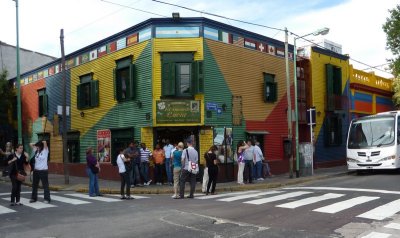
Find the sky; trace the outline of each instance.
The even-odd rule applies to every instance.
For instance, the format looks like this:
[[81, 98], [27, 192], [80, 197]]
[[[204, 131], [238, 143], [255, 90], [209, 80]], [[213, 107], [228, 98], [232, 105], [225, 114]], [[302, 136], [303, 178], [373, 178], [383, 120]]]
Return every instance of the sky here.
[[[128, 28], [150, 18], [171, 17], [172, 12], [179, 12], [181, 17], [205, 17], [267, 36], [282, 41], [286, 40], [283, 31], [274, 30], [259, 26], [251, 25], [212, 16], [204, 13], [213, 13], [229, 18], [281, 29], [286, 27], [289, 31], [301, 36], [308, 34], [326, 26], [330, 29], [329, 34], [322, 36], [306, 36], [307, 40], [319, 43], [325, 39], [342, 45], [342, 53], [350, 56], [350, 63], [357, 69], [368, 71], [374, 71], [376, 75], [391, 78], [387, 64], [387, 59], [393, 58], [391, 52], [386, 49], [386, 35], [381, 28], [389, 14], [388, 10], [399, 4], [398, 0], [301, 0], [159, 0], [166, 2], [195, 9], [203, 12], [196, 12], [148, 0], [19, 0], [19, 47], [57, 57], [61, 57], [60, 42], [60, 30], [64, 28], [64, 35], [65, 53], [68, 54]], [[0, 41], [12, 45], [16, 45], [16, 5], [14, 0], [0, 0]], [[309, 45], [311, 43], [298, 39], [297, 46]], [[289, 36], [289, 43], [293, 45], [293, 36]], [[368, 66], [381, 66], [374, 70]]]

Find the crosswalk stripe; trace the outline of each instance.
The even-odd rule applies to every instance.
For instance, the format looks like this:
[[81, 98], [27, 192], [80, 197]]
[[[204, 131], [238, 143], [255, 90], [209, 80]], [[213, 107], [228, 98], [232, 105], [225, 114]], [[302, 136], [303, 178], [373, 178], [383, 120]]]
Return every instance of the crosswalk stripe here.
[[400, 193], [400, 191], [381, 190], [371, 189], [350, 188], [334, 187], [303, 187], [299, 186], [301, 187], [296, 187], [284, 188], [282, 189], [289, 190], [323, 190], [342, 191], [363, 192], [379, 193], [386, 194], [394, 194], [399, 195]]
[[16, 212], [16, 211], [3, 206], [0, 206], [0, 214], [5, 214], [9, 213]]
[[367, 235], [360, 238], [387, 238], [391, 236], [391, 234], [376, 232], [372, 232]]
[[299, 191], [297, 192], [295, 192], [284, 194], [271, 197], [258, 199], [250, 201], [245, 202], [243, 203], [252, 204], [258, 205], [267, 203], [276, 201], [283, 200], [288, 198], [297, 197], [303, 195], [312, 193], [313, 192]]
[[105, 202], [118, 202], [122, 200], [120, 200], [115, 198], [99, 197], [100, 196], [92, 197], [88, 196], [90, 195], [84, 194], [65, 194], [65, 195], [81, 198], [92, 200], [100, 201]]
[[394, 201], [378, 207], [365, 213], [358, 215], [357, 217], [370, 219], [377, 220], [382, 220], [395, 214], [400, 211], [400, 199]]
[[344, 210], [360, 204], [368, 202], [374, 200], [381, 198], [379, 197], [364, 196], [360, 196], [358, 197], [339, 202], [313, 210], [314, 211], [324, 213], [328, 213], [333, 214]]
[[260, 192], [261, 191], [254, 190], [252, 191], [236, 192], [230, 193], [226, 193], [214, 195], [209, 196], [195, 197], [195, 199], [202, 199], [200, 200], [209, 199], [213, 199], [217, 198], [230, 196], [235, 195], [239, 195], [248, 194], [256, 192]]
[[218, 199], [218, 201], [222, 201], [227, 202], [235, 201], [250, 198], [271, 194], [274, 194], [281, 193], [281, 191], [269, 191], [270, 192], [253, 193], [255, 194], [240, 195], [226, 198]]
[[[131, 197], [133, 197], [135, 199], [143, 199], [150, 198], [150, 197], [135, 195], [131, 195]], [[120, 198], [121, 196], [122, 195], [112, 194], [108, 196], [111, 196]]]
[[383, 227], [388, 228], [400, 230], [400, 224], [398, 223], [391, 223], [386, 225]]
[[[24, 206], [30, 207], [36, 209], [40, 209], [53, 207], [57, 207], [57, 206], [50, 204], [48, 204], [41, 202], [38, 201], [34, 203], [29, 203], [29, 199], [27, 199], [22, 197], [21, 196], [20, 201]], [[3, 200], [9, 200], [9, 198], [3, 198]]]
[[51, 199], [57, 201], [70, 204], [74, 205], [87, 204], [92, 203], [90, 202], [81, 200], [70, 198], [64, 197], [53, 195], [51, 195]]
[[319, 196], [312, 197], [306, 198], [299, 200], [283, 204], [278, 205], [275, 207], [289, 208], [293, 209], [298, 207], [307, 205], [330, 199], [338, 198], [344, 196], [344, 194], [329, 193]]

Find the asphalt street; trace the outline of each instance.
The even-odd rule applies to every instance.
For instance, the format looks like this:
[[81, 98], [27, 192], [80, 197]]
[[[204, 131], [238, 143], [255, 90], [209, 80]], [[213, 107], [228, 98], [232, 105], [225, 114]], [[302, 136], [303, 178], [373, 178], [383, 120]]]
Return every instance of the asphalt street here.
[[129, 201], [119, 199], [118, 195], [107, 195], [93, 199], [84, 194], [68, 191], [52, 192], [52, 204], [44, 204], [40, 198], [38, 203], [28, 204], [31, 189], [24, 186], [22, 196], [25, 206], [9, 207], [9, 196], [10, 184], [0, 181], [0, 237], [394, 237], [400, 237], [400, 187], [398, 180], [400, 174], [384, 172], [358, 175], [352, 174], [279, 189], [257, 190], [223, 193], [211, 196], [195, 193], [195, 199], [172, 199], [170, 195], [140, 195]]

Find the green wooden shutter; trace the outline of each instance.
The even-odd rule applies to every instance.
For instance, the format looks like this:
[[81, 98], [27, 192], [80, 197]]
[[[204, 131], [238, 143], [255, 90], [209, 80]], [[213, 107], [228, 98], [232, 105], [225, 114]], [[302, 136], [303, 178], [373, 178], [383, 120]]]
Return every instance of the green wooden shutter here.
[[327, 91], [326, 89], [327, 97], [327, 107], [328, 111], [332, 111], [334, 110], [334, 106], [333, 89], [334, 84], [333, 77], [333, 65], [329, 64], [326, 64], [326, 83]]
[[82, 109], [82, 105], [83, 101], [82, 98], [82, 85], [80, 84], [78, 85], [77, 86], [77, 107], [78, 109]]
[[134, 99], [136, 95], [136, 91], [135, 78], [135, 66], [134, 64], [130, 64], [130, 71], [129, 84], [129, 88], [127, 84], [127, 91], [129, 91], [128, 96], [130, 96], [126, 98]]
[[113, 83], [114, 89], [113, 87], [114, 96], [114, 100], [118, 100], [117, 95], [118, 92], [117, 87], [118, 83], [116, 81], [117, 79], [116, 74], [116, 70], [114, 67], [113, 72]]
[[196, 86], [197, 84], [197, 89], [196, 93], [204, 93], [204, 67], [203, 61], [196, 61], [196, 73], [197, 81]]
[[162, 96], [174, 96], [175, 94], [175, 63], [171, 62], [164, 62], [162, 65]]
[[91, 97], [90, 106], [93, 107], [97, 107], [99, 104], [99, 81], [97, 80], [92, 80], [92, 82], [90, 82]]
[[272, 94], [273, 92], [272, 96], [273, 94], [272, 101], [275, 102], [277, 101], [278, 88], [277, 90], [277, 82], [275, 82], [271, 84], [272, 86]]
[[190, 76], [191, 80], [190, 85], [191, 83], [191, 87], [190, 91], [193, 93], [191, 94], [196, 94], [198, 92], [197, 75], [198, 77], [197, 70], [197, 62], [195, 61], [191, 63], [191, 74]]
[[336, 66], [333, 70], [333, 93], [336, 95], [340, 95], [342, 94], [341, 89], [342, 91], [342, 79], [341, 68], [337, 67]]
[[43, 96], [43, 115], [48, 116], [47, 113], [48, 115], [48, 96], [49, 95], [45, 94]]

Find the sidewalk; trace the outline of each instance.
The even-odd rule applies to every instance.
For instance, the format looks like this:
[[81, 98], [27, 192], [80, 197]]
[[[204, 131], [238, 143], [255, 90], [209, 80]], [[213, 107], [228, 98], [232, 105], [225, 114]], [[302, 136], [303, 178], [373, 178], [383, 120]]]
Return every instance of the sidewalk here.
[[[275, 188], [298, 184], [329, 178], [346, 175], [348, 173], [347, 166], [339, 166], [337, 167], [316, 169], [313, 176], [294, 178], [289, 178], [289, 174], [277, 175], [270, 178], [267, 178], [263, 181], [256, 181], [252, 184], [240, 185], [235, 182], [217, 183], [216, 192], [244, 191], [246, 190]], [[88, 177], [77, 177], [69, 176], [69, 184], [65, 184], [64, 175], [49, 174], [49, 179], [50, 189], [54, 191], [73, 191], [87, 193], [88, 191]], [[136, 194], [173, 194], [173, 187], [166, 185], [158, 186], [153, 184], [149, 186], [131, 188], [131, 193]], [[107, 180], [99, 179], [100, 192], [106, 194], [120, 194], [120, 181]], [[201, 193], [201, 183], [196, 183], [196, 192]], [[24, 184], [31, 187], [31, 182], [28, 176]], [[0, 181], [9, 181], [9, 177], [0, 177]], [[189, 189], [189, 184], [187, 184], [185, 189]]]

